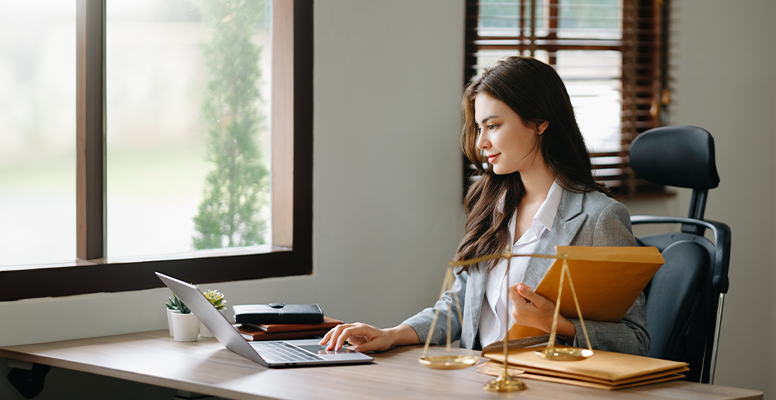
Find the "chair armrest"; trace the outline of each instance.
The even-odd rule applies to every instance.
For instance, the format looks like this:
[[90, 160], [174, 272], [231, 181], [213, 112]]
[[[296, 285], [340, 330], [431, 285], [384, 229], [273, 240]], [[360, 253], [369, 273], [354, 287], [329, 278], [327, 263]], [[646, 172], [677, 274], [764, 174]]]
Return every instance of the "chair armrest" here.
[[722, 293], [727, 293], [729, 286], [729, 280], [728, 276], [731, 244], [731, 228], [726, 224], [721, 222], [708, 220], [702, 220], [680, 217], [636, 215], [631, 217], [631, 221], [632, 225], [652, 224], [687, 224], [706, 227], [711, 230], [713, 234], [715, 251], [712, 281], [712, 288], [715, 292]]

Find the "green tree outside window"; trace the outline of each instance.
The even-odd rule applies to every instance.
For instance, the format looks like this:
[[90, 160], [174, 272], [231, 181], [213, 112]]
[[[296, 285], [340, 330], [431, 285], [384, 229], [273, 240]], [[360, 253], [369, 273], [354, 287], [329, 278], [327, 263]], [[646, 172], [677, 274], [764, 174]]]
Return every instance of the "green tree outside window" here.
[[205, 65], [209, 79], [201, 111], [208, 125], [207, 160], [215, 165], [206, 177], [203, 200], [194, 219], [196, 232], [193, 237], [193, 248], [198, 249], [250, 246], [264, 243], [265, 220], [260, 215], [261, 208], [267, 204], [268, 172], [261, 162], [261, 154], [256, 142], [256, 135], [266, 122], [266, 117], [260, 114], [257, 105], [262, 99], [258, 88], [261, 72], [258, 64], [262, 48], [252, 42], [251, 38], [259, 29], [266, 13], [266, 1], [250, 0], [200, 0], [195, 3], [202, 15], [206, 25], [212, 28], [211, 40], [201, 45]]

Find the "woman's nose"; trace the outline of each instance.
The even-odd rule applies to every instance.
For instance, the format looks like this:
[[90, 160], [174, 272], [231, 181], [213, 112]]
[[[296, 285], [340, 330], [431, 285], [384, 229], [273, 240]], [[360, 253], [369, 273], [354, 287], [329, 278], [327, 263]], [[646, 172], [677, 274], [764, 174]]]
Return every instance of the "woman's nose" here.
[[478, 149], [484, 150], [489, 149], [490, 145], [489, 141], [485, 138], [485, 134], [481, 132], [478, 136], [476, 141], [476, 145]]

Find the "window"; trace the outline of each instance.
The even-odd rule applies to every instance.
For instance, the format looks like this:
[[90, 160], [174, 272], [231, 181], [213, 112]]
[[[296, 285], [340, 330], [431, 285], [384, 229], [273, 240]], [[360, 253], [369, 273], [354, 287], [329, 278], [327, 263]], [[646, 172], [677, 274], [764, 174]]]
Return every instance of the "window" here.
[[[48, 39], [26, 55], [11, 51], [31, 46], [10, 45], [12, 34], [0, 43], [0, 83], [10, 61], [35, 73], [42, 61], [55, 64], [58, 75], [48, 77], [33, 90], [20, 84], [14, 96], [38, 97], [44, 89], [49, 101], [24, 106], [40, 119], [59, 117], [32, 132], [55, 130], [64, 145], [29, 138], [31, 130], [0, 112], [0, 133], [13, 126], [20, 142], [38, 159], [4, 157], [0, 166], [0, 194], [8, 193], [14, 179], [41, 192], [35, 178], [45, 166], [59, 175], [47, 179], [70, 189], [56, 196], [40, 195], [49, 203], [39, 203], [18, 217], [9, 235], [23, 233], [22, 241], [33, 243], [13, 259], [0, 257], [0, 301], [28, 298], [147, 289], [163, 285], [152, 273], [157, 270], [193, 282], [215, 282], [312, 273], [312, 2], [271, 0], [231, 4], [256, 10], [231, 9], [228, 1], [125, 1], [78, 0], [68, 3], [57, 0], [37, 26], [28, 28]], [[21, 204], [27, 201], [22, 193], [2, 198]], [[53, 232], [43, 232], [53, 220], [62, 225]], [[59, 209], [70, 210], [69, 218], [55, 218]], [[47, 6], [34, 3], [30, 12], [38, 12]], [[46, 157], [50, 146], [61, 160]], [[247, 171], [249, 176], [240, 182], [233, 177]], [[10, 98], [0, 91], [0, 104]], [[16, 179], [9, 171], [24, 171]], [[4, 22], [0, 30], [15, 29]], [[22, 61], [40, 64], [22, 66]], [[261, 192], [261, 184], [272, 190]], [[234, 208], [227, 201], [237, 199]], [[270, 157], [255, 156], [262, 151]], [[261, 202], [273, 204], [262, 209]]]
[[[75, 177], [76, 155], [76, 117], [75, 35], [76, 17], [75, 1], [52, 1], [43, 8], [39, 2], [7, 2], [0, 16], [0, 227], [0, 265], [26, 264], [31, 252], [39, 263], [48, 263], [66, 259], [74, 260], [76, 256], [75, 222], [76, 218]], [[48, 244], [45, 252], [39, 251], [41, 232], [55, 240]]]
[[271, 1], [259, 0], [245, 2], [223, 1], [134, 0], [106, 2], [105, 34], [106, 172], [106, 200], [107, 254], [110, 261], [138, 259], [202, 249], [248, 247], [271, 243], [271, 229], [269, 195], [271, 105]]
[[[628, 156], [629, 143], [641, 132], [664, 124], [667, 119], [668, 92], [667, 87], [667, 0], [466, 0], [466, 19], [465, 82], [504, 56], [521, 54], [535, 57], [553, 66], [566, 84], [579, 124], [592, 158], [594, 175], [598, 181], [605, 184], [619, 197], [662, 192], [663, 188], [637, 178], [629, 167]], [[472, 179], [473, 165], [465, 159], [464, 177], [466, 188]]]

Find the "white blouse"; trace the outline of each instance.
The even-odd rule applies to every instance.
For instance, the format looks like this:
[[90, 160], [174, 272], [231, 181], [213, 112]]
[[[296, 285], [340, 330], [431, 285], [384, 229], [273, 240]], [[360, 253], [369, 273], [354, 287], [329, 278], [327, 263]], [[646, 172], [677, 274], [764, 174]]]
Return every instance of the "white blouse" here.
[[[487, 345], [503, 339], [505, 334], [504, 315], [507, 304], [508, 298], [505, 288], [507, 281], [506, 277], [507, 259], [501, 259], [497, 265], [489, 272], [485, 298], [483, 303], [479, 327], [479, 338], [483, 348]], [[533, 252], [541, 236], [547, 231], [551, 231], [563, 191], [556, 181], [554, 182], [549, 191], [545, 200], [540, 207], [534, 217], [532, 227], [525, 232], [516, 243], [514, 239], [515, 228], [517, 213], [513, 214], [509, 225], [510, 243], [513, 243], [511, 251], [516, 254], [529, 254]], [[510, 264], [509, 285], [511, 286], [523, 281], [523, 276], [529, 261], [530, 257], [518, 257], [512, 259]], [[510, 327], [515, 322], [510, 313], [508, 323]], [[498, 209], [503, 213], [503, 197]]]

